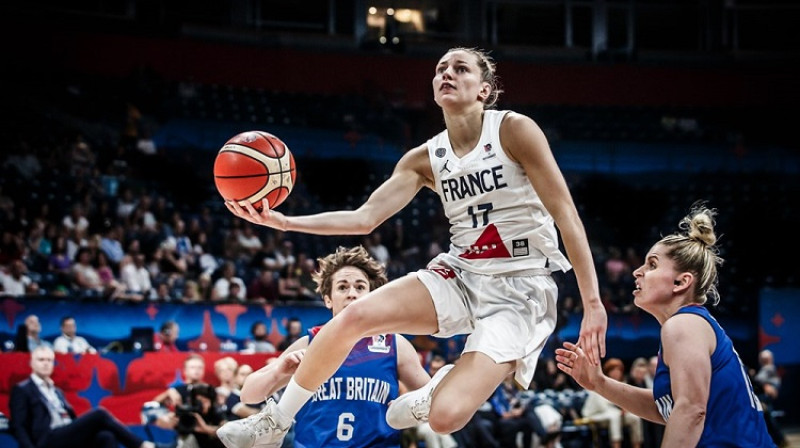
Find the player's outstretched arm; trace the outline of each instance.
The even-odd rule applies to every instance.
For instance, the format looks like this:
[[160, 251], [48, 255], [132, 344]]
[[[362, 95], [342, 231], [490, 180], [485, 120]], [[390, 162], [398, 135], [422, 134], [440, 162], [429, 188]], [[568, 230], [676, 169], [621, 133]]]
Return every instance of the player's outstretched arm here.
[[277, 211], [269, 209], [266, 198], [263, 209], [260, 213], [249, 203], [242, 207], [234, 201], [226, 201], [226, 207], [235, 215], [255, 224], [263, 225], [284, 231], [292, 231], [323, 235], [355, 235], [368, 234], [410, 202], [419, 190], [429, 183], [427, 173], [431, 171], [426, 147], [420, 146], [406, 153], [400, 160], [391, 176], [373, 192], [365, 203], [356, 210], [337, 211], [301, 216], [287, 216]]
[[578, 344], [585, 350], [588, 357], [594, 365], [600, 365], [600, 359], [606, 355], [605, 341], [607, 325], [607, 314], [600, 300], [598, 282], [586, 232], [565, 180], [556, 162], [543, 131], [533, 120], [523, 114], [511, 113], [504, 119], [501, 129], [501, 138], [503, 146], [524, 168], [530, 181], [558, 228], [567, 256], [574, 268], [584, 310]]
[[641, 388], [617, 381], [604, 375], [600, 366], [592, 365], [584, 351], [576, 345], [566, 341], [562, 348], [556, 349], [556, 362], [559, 369], [569, 375], [585, 389], [594, 391], [629, 412], [656, 423], [664, 424], [664, 421], [657, 409], [651, 389]]

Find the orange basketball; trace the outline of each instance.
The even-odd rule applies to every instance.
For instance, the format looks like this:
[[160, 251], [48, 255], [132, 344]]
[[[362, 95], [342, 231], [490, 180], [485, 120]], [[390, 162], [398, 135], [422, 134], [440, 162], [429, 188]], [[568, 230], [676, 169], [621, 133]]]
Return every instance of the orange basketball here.
[[283, 203], [293, 189], [296, 177], [296, 170], [294, 158], [285, 143], [275, 136], [264, 131], [248, 131], [236, 135], [229, 139], [220, 150], [215, 160], [213, 171], [217, 189], [225, 200], [236, 200], [242, 207], [249, 200], [257, 210], [262, 210], [262, 198], [268, 198], [270, 208], [274, 208]]

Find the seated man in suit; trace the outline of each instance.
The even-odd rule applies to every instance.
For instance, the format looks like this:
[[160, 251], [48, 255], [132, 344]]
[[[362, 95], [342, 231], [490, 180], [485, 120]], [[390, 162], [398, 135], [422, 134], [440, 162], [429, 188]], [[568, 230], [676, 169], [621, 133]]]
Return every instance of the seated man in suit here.
[[156, 444], [141, 439], [103, 409], [94, 409], [78, 417], [60, 389], [56, 387], [51, 379], [54, 365], [54, 353], [51, 347], [39, 346], [31, 352], [31, 367], [33, 372], [29, 378], [15, 385], [10, 396], [11, 426], [20, 448], [76, 448], [80, 447], [117, 448], [120, 444], [127, 448], [157, 448]]

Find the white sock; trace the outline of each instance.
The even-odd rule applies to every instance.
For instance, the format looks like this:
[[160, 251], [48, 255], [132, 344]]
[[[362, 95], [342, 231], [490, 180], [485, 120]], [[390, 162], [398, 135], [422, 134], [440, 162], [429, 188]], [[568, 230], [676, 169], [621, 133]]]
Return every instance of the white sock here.
[[277, 406], [281, 413], [294, 419], [295, 415], [312, 396], [316, 391], [310, 391], [298, 385], [293, 376], [286, 387]]

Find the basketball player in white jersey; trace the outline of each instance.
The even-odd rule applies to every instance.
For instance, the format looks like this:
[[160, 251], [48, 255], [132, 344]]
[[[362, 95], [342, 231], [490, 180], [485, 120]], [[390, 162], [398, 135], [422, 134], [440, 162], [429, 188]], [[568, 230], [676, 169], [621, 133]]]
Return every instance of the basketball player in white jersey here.
[[[233, 214], [249, 221], [281, 230], [327, 235], [368, 234], [410, 202], [423, 186], [438, 192], [451, 226], [451, 242], [448, 252], [435, 257], [426, 268], [393, 281], [358, 300], [329, 321], [315, 337], [277, 406], [250, 425], [248, 446], [279, 446], [297, 411], [340, 366], [356, 342], [366, 336], [383, 333], [426, 334], [442, 337], [468, 333], [464, 351], [456, 365], [442, 368], [426, 386], [397, 398], [390, 407], [386, 419], [395, 428], [407, 428], [427, 420], [436, 433], [450, 433], [462, 428], [512, 370], [519, 385], [528, 388], [540, 353], [555, 326], [557, 287], [550, 273], [574, 268], [584, 308], [578, 343], [596, 366], [605, 355], [607, 317], [599, 297], [597, 279], [586, 233], [569, 191], [541, 129], [529, 117], [509, 111], [492, 110], [499, 95], [494, 62], [480, 49], [454, 48], [437, 62], [432, 84], [435, 101], [442, 109], [447, 130], [406, 153], [397, 164], [392, 175], [356, 210], [327, 212], [308, 216], [286, 216], [265, 206], [260, 214], [248, 203], [244, 208], [232, 201], [225, 204]], [[568, 259], [560, 251], [556, 226], [561, 235]]]

